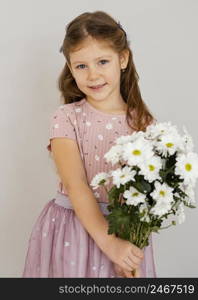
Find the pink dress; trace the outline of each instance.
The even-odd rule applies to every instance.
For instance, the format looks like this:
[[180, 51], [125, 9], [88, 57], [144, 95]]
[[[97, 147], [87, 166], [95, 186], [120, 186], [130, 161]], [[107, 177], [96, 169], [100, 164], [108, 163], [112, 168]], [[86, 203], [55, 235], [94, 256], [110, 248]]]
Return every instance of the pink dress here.
[[[23, 273], [22, 277], [48, 277], [52, 278], [59, 277], [87, 278], [118, 277], [115, 272], [112, 261], [103, 253], [89, 234], [80, 222], [73, 209], [66, 190], [60, 180], [55, 197], [46, 204], [35, 223], [29, 241], [28, 249]], [[51, 116], [49, 142], [47, 149], [51, 151], [50, 139], [58, 137], [64, 137], [72, 139], [77, 142], [82, 160], [86, 171], [88, 183], [90, 183], [93, 177], [100, 172], [106, 172], [119, 166], [115, 165], [113, 166], [103, 159], [104, 154], [109, 150], [117, 137], [133, 133], [127, 123], [125, 114], [112, 114], [103, 112], [95, 108], [84, 98], [77, 102], [61, 105], [56, 110]], [[152, 235], [150, 239], [150, 244], [145, 250], [144, 260], [141, 265], [141, 277], [156, 277], [155, 265], [153, 256]], [[108, 212], [107, 208], [108, 200], [104, 187], [101, 187], [93, 192], [101, 210], [105, 216]]]

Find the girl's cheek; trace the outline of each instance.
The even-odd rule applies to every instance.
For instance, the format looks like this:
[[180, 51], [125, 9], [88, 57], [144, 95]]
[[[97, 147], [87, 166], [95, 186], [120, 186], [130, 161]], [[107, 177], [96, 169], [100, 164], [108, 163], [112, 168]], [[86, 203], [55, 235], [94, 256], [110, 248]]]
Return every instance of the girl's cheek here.
[[80, 73], [77, 77], [76, 75], [76, 80], [79, 82], [83, 82], [81, 83], [85, 82], [85, 77], [82, 73], [80, 76]]
[[84, 81], [82, 77], [78, 76], [74, 76], [74, 78], [77, 84], [83, 84], [83, 80]]

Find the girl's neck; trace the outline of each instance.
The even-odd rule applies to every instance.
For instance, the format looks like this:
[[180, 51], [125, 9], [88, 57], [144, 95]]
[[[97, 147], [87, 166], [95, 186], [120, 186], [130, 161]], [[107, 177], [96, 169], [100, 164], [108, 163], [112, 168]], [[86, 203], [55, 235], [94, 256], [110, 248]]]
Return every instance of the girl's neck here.
[[118, 114], [123, 113], [127, 111], [127, 105], [125, 101], [121, 98], [121, 101], [120, 99], [116, 105], [114, 100], [113, 104], [106, 100], [102, 101], [96, 101], [92, 99], [88, 98], [88, 100], [86, 97], [86, 101], [88, 101], [91, 105], [97, 109], [107, 113], [113, 113]]

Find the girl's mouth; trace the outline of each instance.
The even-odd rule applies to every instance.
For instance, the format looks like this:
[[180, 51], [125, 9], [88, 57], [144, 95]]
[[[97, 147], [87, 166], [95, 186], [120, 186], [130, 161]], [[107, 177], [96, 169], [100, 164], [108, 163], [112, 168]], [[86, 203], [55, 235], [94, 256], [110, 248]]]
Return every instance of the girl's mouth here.
[[100, 85], [89, 87], [90, 88], [95, 91], [101, 90], [107, 83], [106, 83], [102, 85]]

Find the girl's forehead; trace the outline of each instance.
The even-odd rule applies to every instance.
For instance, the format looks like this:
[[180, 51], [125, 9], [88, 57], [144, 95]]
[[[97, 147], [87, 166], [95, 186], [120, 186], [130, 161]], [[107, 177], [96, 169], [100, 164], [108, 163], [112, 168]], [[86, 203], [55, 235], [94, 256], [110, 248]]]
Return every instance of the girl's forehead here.
[[116, 54], [115, 52], [110, 46], [107, 42], [105, 42], [93, 39], [88, 39], [90, 40], [86, 40], [75, 48], [75, 49], [70, 52], [70, 58], [73, 64], [74, 63], [79, 59], [83, 60], [90, 60], [98, 57], [105, 56], [107, 55], [112, 56]]

